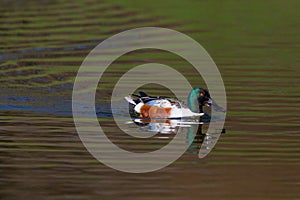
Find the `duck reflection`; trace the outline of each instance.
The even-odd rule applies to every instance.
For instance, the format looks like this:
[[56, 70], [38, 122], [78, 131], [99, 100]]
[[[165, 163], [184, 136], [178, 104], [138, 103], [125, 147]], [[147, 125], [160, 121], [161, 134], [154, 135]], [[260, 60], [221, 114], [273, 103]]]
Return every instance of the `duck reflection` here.
[[186, 142], [190, 145], [189, 149], [199, 149], [204, 140], [206, 136], [207, 135], [203, 133], [203, 126], [204, 122], [199, 121], [199, 119], [195, 118], [191, 118], [187, 119], [133, 119], [134, 124], [139, 126], [138, 127], [139, 131], [146, 132], [155, 132], [159, 135], [158, 138], [169, 138], [171, 139], [176, 134], [183, 134], [186, 139]]
[[[211, 123], [210, 120], [205, 119], [201, 118], [196, 118], [174, 119], [147, 119], [143, 118], [133, 119], [134, 127], [139, 129], [139, 131], [144, 132], [154, 132], [158, 134], [156, 137], [159, 139], [167, 138], [172, 139], [176, 134], [180, 134], [184, 136], [186, 142], [189, 146], [187, 151], [193, 154], [197, 154], [203, 143], [205, 143], [206, 147], [208, 143], [213, 143], [216, 138], [213, 135], [205, 133], [205, 129], [207, 124]], [[224, 129], [221, 133], [225, 133]]]
[[192, 126], [192, 125], [196, 126], [200, 124], [202, 124], [202, 122], [199, 123], [197, 120], [192, 120], [186, 121], [188, 120], [174, 119], [134, 119], [133, 122], [140, 127], [140, 130], [148, 132], [155, 132], [163, 134], [174, 134], [178, 133], [178, 129], [181, 128], [188, 128]]

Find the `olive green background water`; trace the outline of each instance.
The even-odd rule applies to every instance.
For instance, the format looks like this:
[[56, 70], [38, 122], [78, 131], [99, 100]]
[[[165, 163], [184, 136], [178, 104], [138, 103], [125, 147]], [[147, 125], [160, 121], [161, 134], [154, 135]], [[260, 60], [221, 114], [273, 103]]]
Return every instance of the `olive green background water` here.
[[[300, 109], [299, 80], [300, 66], [299, 51], [300, 47], [299, 0], [249, 1], [227, 0], [197, 1], [193, 0], [181, 1], [152, 1], [147, 2], [134, 0], [122, 1], [48, 1], [0, 1], [0, 8], [0, 155], [0, 199], [212, 199], [299, 199], [300, 171], [300, 136], [299, 125]], [[227, 133], [222, 136], [212, 152], [206, 158], [199, 160], [194, 150], [186, 152], [180, 159], [163, 170], [146, 174], [128, 174], [119, 172], [109, 168], [100, 163], [89, 154], [80, 141], [75, 129], [71, 113], [71, 102], [72, 86], [78, 69], [87, 54], [99, 43], [105, 39], [124, 30], [144, 26], [150, 26], [170, 28], [186, 34], [204, 46], [216, 63], [222, 75], [227, 92], [228, 106], [227, 118], [225, 126]], [[190, 68], [189, 64], [174, 54], [153, 50], [134, 52], [123, 56], [113, 63], [103, 80], [96, 98], [100, 106], [107, 101], [114, 84], [122, 74], [132, 67], [154, 61], [170, 65], [182, 72], [189, 80], [193, 86], [206, 86]], [[141, 143], [121, 133], [110, 118], [100, 115], [111, 138], [123, 147], [137, 151], [148, 151], [166, 143], [158, 139]], [[171, 93], [158, 86], [146, 86], [145, 90], [154, 95], [168, 95]]]

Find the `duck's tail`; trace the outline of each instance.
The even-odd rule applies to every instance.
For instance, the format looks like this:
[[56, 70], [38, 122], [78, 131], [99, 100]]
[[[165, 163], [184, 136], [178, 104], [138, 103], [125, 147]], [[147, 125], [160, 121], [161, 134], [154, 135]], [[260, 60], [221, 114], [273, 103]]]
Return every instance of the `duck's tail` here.
[[127, 102], [131, 104], [136, 105], [136, 104], [132, 98], [133, 97], [127, 96], [124, 97]]

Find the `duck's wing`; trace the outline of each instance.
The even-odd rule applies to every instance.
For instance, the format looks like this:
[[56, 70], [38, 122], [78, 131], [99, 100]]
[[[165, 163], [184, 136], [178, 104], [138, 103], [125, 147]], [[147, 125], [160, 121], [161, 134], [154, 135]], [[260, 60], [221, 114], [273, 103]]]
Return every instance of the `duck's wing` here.
[[[150, 96], [146, 93], [142, 91], [139, 91], [139, 95], [131, 95], [137, 98], [132, 99], [132, 101], [134, 101], [137, 105], [139, 102], [143, 102], [143, 103], [151, 106], [164, 107], [162, 108], [169, 107], [176, 107], [180, 109], [189, 109], [189, 107], [183, 101], [176, 98], [172, 98], [165, 96]], [[129, 102], [128, 99], [127, 101]]]
[[150, 105], [155, 104], [162, 99], [163, 99], [163, 98], [159, 96], [157, 97], [153, 96], [149, 96], [149, 95], [142, 91], [140, 91], [139, 94], [140, 94], [139, 99], [144, 103]]
[[133, 94], [129, 96], [124, 97], [125, 99], [129, 104], [136, 105], [142, 102], [143, 104], [147, 104], [152, 106], [156, 106], [160, 107], [159, 104], [162, 99], [158, 97], [148, 96], [147, 94], [143, 92], [139, 92], [140, 96], [138, 95]]
[[175, 98], [165, 98], [165, 100], [169, 101], [172, 107], [176, 107], [180, 109], [181, 108], [189, 109], [188, 105], [183, 101], [179, 99]]

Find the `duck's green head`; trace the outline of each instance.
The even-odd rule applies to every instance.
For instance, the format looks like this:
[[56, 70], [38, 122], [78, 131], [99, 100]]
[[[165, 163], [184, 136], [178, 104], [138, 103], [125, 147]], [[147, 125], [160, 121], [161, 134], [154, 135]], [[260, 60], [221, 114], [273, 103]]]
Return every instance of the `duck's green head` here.
[[203, 112], [203, 106], [211, 106], [213, 101], [212, 100], [209, 92], [207, 89], [199, 88], [194, 88], [190, 93], [188, 99], [188, 104], [191, 111], [196, 112]]
[[208, 106], [208, 107], [212, 106], [212, 107], [215, 111], [222, 112], [226, 112], [226, 110], [222, 107], [217, 104], [211, 97], [209, 92], [207, 89], [199, 88], [194, 88], [190, 93], [188, 99], [188, 104], [191, 111], [196, 112], [203, 112], [203, 106]]

